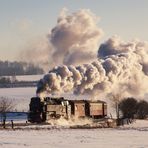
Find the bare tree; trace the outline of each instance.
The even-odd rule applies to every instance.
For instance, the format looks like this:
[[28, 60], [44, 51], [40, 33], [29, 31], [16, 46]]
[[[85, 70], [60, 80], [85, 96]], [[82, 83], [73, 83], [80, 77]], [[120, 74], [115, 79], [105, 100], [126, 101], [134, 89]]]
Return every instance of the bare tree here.
[[120, 111], [119, 104], [122, 99], [122, 95], [118, 93], [119, 94], [112, 94], [111, 98], [110, 98], [112, 105], [112, 106], [115, 110], [117, 119], [121, 118], [120, 117]]
[[5, 123], [7, 115], [7, 111], [8, 112], [12, 111], [14, 107], [14, 103], [12, 102], [13, 101], [5, 97], [0, 97], [0, 109], [1, 119], [3, 123], [4, 129], [5, 127]]

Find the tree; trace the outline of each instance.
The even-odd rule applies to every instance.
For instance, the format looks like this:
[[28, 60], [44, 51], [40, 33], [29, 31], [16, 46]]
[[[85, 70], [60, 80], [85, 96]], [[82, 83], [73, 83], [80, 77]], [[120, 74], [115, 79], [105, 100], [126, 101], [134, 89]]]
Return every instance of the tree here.
[[5, 129], [5, 123], [7, 115], [6, 113], [13, 110], [14, 106], [14, 102], [13, 104], [12, 100], [9, 99], [4, 97], [0, 97], [0, 108], [1, 120], [3, 121], [3, 125]]
[[144, 100], [142, 100], [138, 102], [137, 107], [137, 117], [140, 119], [145, 119], [148, 115], [148, 102]]
[[6, 77], [0, 77], [0, 84], [6, 84], [11, 83], [11, 81], [9, 77], [8, 78]]
[[131, 97], [132, 98], [127, 98], [123, 100], [119, 103], [119, 107], [123, 115], [123, 118], [134, 118], [135, 113], [136, 115], [137, 109], [137, 100], [136, 99]]
[[121, 94], [117, 93], [119, 94], [114, 94], [112, 95], [110, 101], [111, 99], [112, 105], [112, 106], [115, 110], [117, 119], [121, 118], [120, 117], [120, 112], [119, 105], [120, 101], [122, 98]]
[[34, 63], [23, 62], [19, 61], [21, 62], [16, 61], [12, 62], [8, 61], [0, 61], [0, 76], [7, 76], [5, 75], [9, 76], [18, 75], [33, 74], [43, 74], [44, 72], [44, 70], [37, 65], [33, 64]]

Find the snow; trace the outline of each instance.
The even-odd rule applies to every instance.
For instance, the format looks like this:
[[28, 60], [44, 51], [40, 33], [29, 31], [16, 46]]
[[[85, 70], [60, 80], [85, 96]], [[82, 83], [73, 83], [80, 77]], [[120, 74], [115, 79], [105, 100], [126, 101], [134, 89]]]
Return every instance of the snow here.
[[[132, 124], [123, 126], [123, 127], [113, 128], [109, 128], [87, 129], [77, 129], [59, 128], [61, 127], [55, 128], [48, 128], [48, 126], [39, 127], [41, 128], [35, 131], [36, 127], [37, 126], [32, 126], [30, 127], [35, 127], [34, 129], [25, 127], [21, 130], [0, 130], [0, 148], [76, 148], [74, 147], [81, 148], [136, 148], [148, 148], [148, 120], [138, 120]], [[9, 98], [14, 99], [15, 102], [16, 100], [16, 108], [19, 110], [28, 110], [30, 99], [33, 96], [35, 96], [36, 89], [35, 87], [31, 87], [29, 88], [6, 88], [0, 89], [0, 96], [8, 97]]]
[[128, 130], [130, 129], [142, 131], [147, 131], [148, 133], [148, 120], [136, 120], [136, 122], [135, 120], [133, 124], [125, 125], [122, 127], [120, 127], [120, 128]]
[[[44, 75], [21, 75], [19, 76], [15, 76], [18, 81], [38, 81], [42, 78], [43, 78]], [[4, 77], [9, 77], [11, 79], [12, 76], [6, 76]]]
[[22, 88], [0, 88], [0, 96], [4, 96], [10, 98], [14, 98], [19, 99], [28, 98], [28, 97], [36, 95], [35, 93], [36, 91], [36, 87], [24, 87]]
[[[141, 130], [137, 130], [136, 128], [144, 128], [148, 128], [148, 121], [141, 121], [140, 120], [135, 123], [129, 126], [127, 126], [120, 128], [113, 129], [109, 128], [95, 129], [66, 129], [62, 128], [46, 130], [1, 130], [0, 133], [0, 147], [3, 148], [56, 148], [76, 148], [74, 147], [81, 148], [99, 148], [97, 147], [104, 148], [147, 148], [148, 146], [148, 140], [147, 142], [148, 134], [148, 130], [145, 129]], [[147, 127], [145, 127], [141, 126], [143, 125]], [[135, 128], [134, 130], [133, 127], [135, 127]]]
[[14, 103], [15, 105], [16, 103], [15, 108], [19, 111], [28, 111], [29, 107], [30, 98], [34, 96], [36, 96], [36, 87], [26, 87], [24, 88], [0, 88], [0, 97], [4, 97], [8, 98], [13, 99]]
[[21, 76], [16, 76], [16, 79], [19, 81], [38, 81], [42, 78], [43, 78], [44, 75], [25, 75]]

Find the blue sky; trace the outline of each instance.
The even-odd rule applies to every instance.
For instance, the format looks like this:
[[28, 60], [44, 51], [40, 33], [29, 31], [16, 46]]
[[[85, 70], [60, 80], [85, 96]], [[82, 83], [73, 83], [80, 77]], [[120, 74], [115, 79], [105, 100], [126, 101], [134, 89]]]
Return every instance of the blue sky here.
[[99, 21], [98, 26], [102, 28], [105, 32], [104, 36], [101, 41], [102, 42], [108, 38], [116, 34], [120, 36], [124, 40], [130, 40], [134, 38], [138, 38], [141, 40], [148, 40], [147, 26], [148, 26], [148, 0], [78, 0], [46, 0], [0, 0], [0, 56], [0, 60], [13, 60], [17, 59], [17, 56], [20, 51], [25, 49], [29, 43], [43, 36], [47, 35], [49, 31], [56, 23], [57, 18], [62, 8], [66, 7], [70, 12], [74, 12], [80, 9], [90, 9], [94, 13], [101, 18], [100, 23]]

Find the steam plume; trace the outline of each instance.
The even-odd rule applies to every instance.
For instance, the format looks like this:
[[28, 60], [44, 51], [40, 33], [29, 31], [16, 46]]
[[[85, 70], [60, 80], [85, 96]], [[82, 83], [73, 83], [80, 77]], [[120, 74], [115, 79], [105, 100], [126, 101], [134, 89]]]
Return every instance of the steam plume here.
[[68, 12], [66, 9], [63, 9], [58, 19], [57, 24], [51, 31], [49, 35], [49, 39], [52, 44], [53, 44], [54, 48], [53, 59], [56, 59], [56, 63], [59, 64], [64, 64], [68, 65], [72, 64], [76, 65], [84, 63], [91, 61], [95, 58], [96, 58], [96, 54], [100, 37], [102, 37], [103, 31], [97, 26], [98, 20], [97, 16], [90, 11], [91, 10], [82, 9], [74, 13], [70, 14]]
[[49, 66], [52, 62], [52, 57], [51, 59], [53, 49], [47, 38], [44, 37], [44, 38], [41, 37], [37, 39], [28, 44], [25, 48], [25, 50], [21, 51], [21, 52], [18, 57], [19, 57], [19, 60], [27, 61], [28, 63], [28, 61], [32, 63], [34, 63], [34, 65], [37, 65], [41, 67], [46, 71], [50, 70], [49, 69]]
[[77, 65], [92, 61], [97, 57], [96, 53], [97, 53], [99, 41], [103, 34], [103, 30], [98, 27], [98, 22], [99, 18], [89, 10], [85, 9], [82, 9], [74, 13], [69, 14], [68, 10], [64, 9], [63, 9], [59, 16], [57, 20], [57, 24], [53, 28], [47, 36], [47, 38], [40, 39], [40, 40], [30, 45], [29, 44], [28, 50], [25, 49], [24, 51], [20, 53], [19, 57], [24, 60], [30, 61], [38, 65], [42, 65], [42, 66], [46, 72], [47, 68], [47, 65], [51, 68], [56, 65], [62, 65], [60, 64], [71, 65], [69, 64]]
[[98, 95], [102, 94], [106, 95], [115, 91], [119, 91], [128, 95], [143, 95], [148, 92], [148, 43], [144, 42], [137, 41], [127, 42], [127, 43], [122, 41], [117, 37], [113, 37], [101, 45], [98, 51], [98, 60], [95, 61], [89, 64], [84, 64], [80, 66], [59, 66], [54, 68], [46, 75], [40, 81], [38, 85], [37, 92], [38, 93], [42, 91], [46, 91], [51, 94], [52, 93], [59, 93], [72, 92], [75, 94], [85, 94]]

